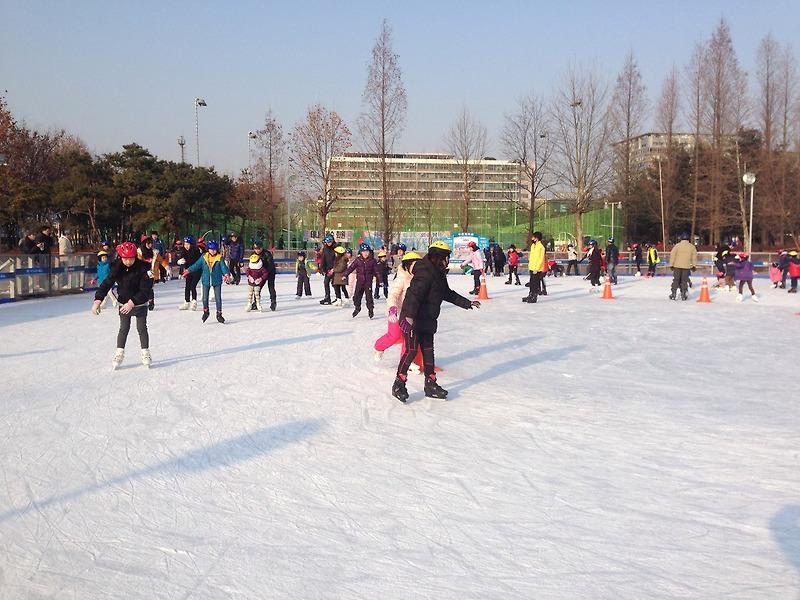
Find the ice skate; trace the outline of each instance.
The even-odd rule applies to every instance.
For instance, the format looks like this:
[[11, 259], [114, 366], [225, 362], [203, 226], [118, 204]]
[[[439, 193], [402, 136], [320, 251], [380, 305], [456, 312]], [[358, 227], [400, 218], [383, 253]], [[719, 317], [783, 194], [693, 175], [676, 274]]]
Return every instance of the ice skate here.
[[376, 363], [381, 361], [383, 355], [383, 351], [375, 350], [374, 354], [373, 359]]
[[255, 309], [258, 312], [263, 312], [260, 296], [256, 296], [254, 301]]
[[342, 302], [342, 307], [345, 308], [349, 308], [350, 306], [350, 300], [348, 299], [344, 299]]
[[371, 319], [373, 319], [374, 315], [374, 313], [373, 309], [368, 309], [368, 317]]
[[142, 364], [147, 368], [149, 368], [151, 363], [151, 356], [149, 350], [150, 349], [142, 349], [141, 352]]
[[152, 311], [153, 309], [154, 311], [154, 302], [153, 300], [149, 300], [148, 305], [148, 310]]
[[115, 355], [112, 362], [112, 369], [116, 370], [123, 361], [124, 355], [124, 348], [117, 348]]
[[332, 303], [330, 297], [327, 297], [327, 296], [321, 300], [320, 301], [319, 303], [322, 305], [331, 305]]
[[295, 298], [296, 300], [301, 299], [301, 295], [296, 295]]
[[752, 294], [752, 299], [754, 302], [758, 302], [759, 300], [758, 296], [756, 294]]
[[342, 301], [339, 297], [332, 302], [332, 306], [337, 307], [342, 307], [343, 305]]
[[448, 392], [439, 385], [436, 380], [435, 375], [426, 376], [425, 380], [424, 389], [425, 396], [436, 399], [446, 399]]
[[405, 404], [409, 396], [406, 386], [406, 382], [398, 375], [395, 379], [392, 388], [392, 395], [398, 400]]
[[738, 302], [742, 302], [743, 300], [743, 296], [740, 292], [738, 295], [737, 293], [736, 300]]
[[197, 300], [192, 300], [191, 303], [191, 309], [192, 311], [196, 311], [197, 309]]
[[204, 309], [203, 312], [202, 318], [202, 322], [206, 322], [209, 317], [209, 309]]
[[676, 301], [676, 296], [674, 292], [669, 295], [669, 299], [674, 301], [675, 299]]
[[226, 323], [225, 322], [225, 320], [223, 316], [221, 311], [217, 311], [216, 316], [217, 321], [222, 324]]
[[681, 295], [681, 299], [684, 301], [688, 300], [688, 294], [685, 293]]
[[248, 302], [246, 307], [245, 312], [249, 312], [248, 313], [252, 311], [252, 303], [250, 302]]
[[189, 309], [190, 307], [190, 303], [187, 301], [186, 301], [179, 306], [179, 310], [180, 310], [184, 311]]
[[276, 309], [277, 305], [276, 301], [272, 301], [270, 305], [270, 310], [274, 312]]
[[352, 315], [353, 319], [354, 318], [358, 315], [361, 310], [361, 308], [360, 307], [356, 307], [353, 312]]

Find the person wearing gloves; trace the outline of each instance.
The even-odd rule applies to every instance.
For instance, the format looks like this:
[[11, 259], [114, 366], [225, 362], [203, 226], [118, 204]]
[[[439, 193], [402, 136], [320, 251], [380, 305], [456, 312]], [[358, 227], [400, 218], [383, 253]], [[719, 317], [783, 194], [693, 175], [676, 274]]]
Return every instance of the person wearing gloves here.
[[417, 262], [399, 314], [399, 326], [403, 332], [405, 348], [400, 360], [392, 389], [392, 395], [401, 402], [405, 403], [409, 396], [406, 386], [408, 370], [420, 349], [422, 354], [425, 379], [424, 392], [427, 398], [445, 399], [448, 392], [438, 384], [435, 373], [434, 339], [442, 302], [446, 301], [465, 309], [480, 308], [480, 301], [471, 301], [450, 289], [446, 279], [451, 250], [447, 242], [437, 241], [431, 244], [425, 257]]
[[244, 246], [236, 232], [230, 232], [227, 245], [228, 247], [228, 267], [232, 275], [232, 280], [234, 285], [238, 285], [240, 283], [241, 275], [241, 263], [244, 257]]
[[359, 255], [352, 261], [342, 275], [346, 279], [352, 272], [356, 272], [356, 281], [355, 290], [353, 294], [353, 303], [354, 309], [352, 316], [354, 319], [361, 310], [361, 302], [362, 298], [366, 293], [366, 303], [369, 318], [372, 319], [374, 315], [374, 299], [372, 295], [372, 283], [373, 279], [377, 279], [377, 285], [381, 284], [381, 275], [376, 261], [372, 254], [372, 249], [367, 243], [361, 243], [359, 251]]
[[542, 242], [542, 233], [537, 231], [532, 234], [529, 255], [529, 272], [530, 278], [528, 295], [522, 299], [523, 302], [532, 303], [537, 303], [543, 281], [543, 277], [546, 270], [545, 259], [545, 248]]
[[333, 279], [333, 268], [336, 257], [334, 249], [335, 243], [333, 236], [328, 234], [323, 237], [323, 246], [318, 259], [318, 269], [320, 273], [324, 275], [324, 297], [319, 303], [323, 305], [329, 305], [332, 303], [331, 296], [331, 291], [330, 287]]
[[480, 288], [480, 277], [483, 272], [485, 266], [483, 254], [478, 246], [474, 241], [469, 241], [468, 246], [470, 249], [470, 254], [466, 260], [462, 263], [462, 270], [465, 270], [471, 267], [471, 272], [473, 276], [474, 285], [472, 290], [467, 293], [473, 295], [478, 295]]
[[183, 249], [177, 262], [181, 270], [181, 277], [186, 280], [185, 287], [185, 302], [178, 308], [181, 310], [186, 310], [190, 308], [195, 311], [197, 307], [197, 285], [201, 278], [201, 273], [196, 271], [189, 276], [185, 275], [189, 268], [192, 266], [201, 258], [202, 254], [193, 237], [187, 235], [183, 240]]
[[[422, 258], [415, 252], [408, 252], [403, 255], [401, 264], [396, 273], [396, 277], [392, 282], [386, 297], [387, 301], [386, 313], [388, 326], [385, 334], [376, 340], [374, 346], [375, 352], [374, 357], [375, 363], [380, 361], [386, 349], [403, 339], [402, 331], [399, 325], [399, 313], [412, 278], [414, 264]], [[401, 355], [405, 352], [405, 345], [402, 344]]]
[[246, 276], [248, 284], [248, 299], [246, 308], [246, 312], [250, 312], [255, 309], [259, 312], [263, 312], [261, 302], [261, 294], [262, 286], [267, 277], [267, 270], [263, 265], [261, 258], [258, 254], [252, 254], [249, 259], [248, 266], [246, 270]]
[[739, 281], [738, 292], [736, 299], [740, 303], [743, 299], [743, 285], [747, 283], [753, 301], [758, 302], [759, 298], [755, 293], [752, 282], [754, 275], [753, 265], [749, 260], [749, 255], [746, 253], [739, 253], [737, 257], [737, 261], [735, 265], [735, 279]]
[[310, 275], [314, 272], [314, 267], [312, 263], [306, 260], [306, 252], [301, 250], [297, 254], [297, 258], [295, 266], [295, 273], [297, 280], [296, 299], [301, 299], [303, 292], [307, 297], [311, 297]]
[[203, 310], [202, 321], [205, 322], [209, 317], [209, 289], [214, 288], [217, 322], [225, 323], [222, 313], [221, 287], [223, 282], [231, 284], [231, 274], [219, 251], [221, 245], [215, 240], [207, 240], [207, 250], [200, 259], [189, 267], [182, 276], [186, 278], [197, 272], [201, 272]]
[[[97, 253], [98, 259], [95, 278], [92, 281], [93, 284], [98, 285], [102, 284], [109, 276], [111, 264], [107, 250], [102, 250]], [[101, 304], [101, 308], [106, 308], [108, 298], [110, 297], [112, 307], [116, 308], [117, 302], [112, 289], [110, 288], [106, 298], [104, 298]]]
[[696, 269], [698, 261], [698, 254], [695, 246], [689, 240], [689, 235], [683, 232], [680, 236], [680, 242], [672, 248], [670, 254], [669, 267], [673, 272], [673, 279], [669, 299], [676, 300], [676, 293], [679, 288], [682, 300], [687, 300], [690, 273]]
[[100, 285], [96, 291], [92, 311], [95, 315], [99, 315], [103, 301], [113, 285], [117, 283], [117, 295], [119, 306], [120, 325], [117, 337], [117, 348], [111, 367], [116, 370], [124, 359], [124, 350], [130, 328], [132, 317], [136, 317], [136, 323], [140, 341], [142, 362], [145, 367], [149, 367], [151, 362], [147, 324], [148, 309], [147, 304], [152, 285], [152, 275], [147, 264], [137, 257], [137, 247], [131, 242], [124, 242], [116, 247], [119, 259], [111, 265], [108, 276]]

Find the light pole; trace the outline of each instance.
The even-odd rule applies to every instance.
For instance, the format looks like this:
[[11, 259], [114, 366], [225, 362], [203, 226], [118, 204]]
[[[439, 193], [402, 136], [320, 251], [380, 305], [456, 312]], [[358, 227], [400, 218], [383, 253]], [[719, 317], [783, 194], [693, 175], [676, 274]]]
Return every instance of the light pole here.
[[248, 137], [248, 175], [252, 175], [251, 156], [251, 140], [257, 138], [256, 134], [251, 131], [247, 133]]
[[[622, 205], [622, 202], [610, 202], [611, 210], [611, 233], [610, 237], [616, 238], [615, 233], [615, 207], [621, 209]], [[605, 205], [607, 206], [610, 204], [606, 201]]]
[[206, 102], [202, 99], [198, 98], [195, 98], [195, 114], [196, 136], [196, 156], [197, 166], [199, 167], [200, 158], [199, 147], [199, 126], [198, 111], [198, 107], [203, 106], [203, 107], [207, 106]]
[[746, 172], [742, 178], [743, 182], [750, 187], [750, 205], [749, 228], [748, 243], [747, 252], [752, 255], [752, 244], [753, 222], [753, 214], [754, 184], [756, 180], [755, 174], [751, 172]]
[[662, 242], [664, 245], [664, 250], [666, 250], [665, 218], [664, 208], [663, 193], [662, 169], [661, 164], [661, 157], [659, 156], [657, 157], [659, 169], [659, 181], [660, 195], [661, 211], [662, 233]]

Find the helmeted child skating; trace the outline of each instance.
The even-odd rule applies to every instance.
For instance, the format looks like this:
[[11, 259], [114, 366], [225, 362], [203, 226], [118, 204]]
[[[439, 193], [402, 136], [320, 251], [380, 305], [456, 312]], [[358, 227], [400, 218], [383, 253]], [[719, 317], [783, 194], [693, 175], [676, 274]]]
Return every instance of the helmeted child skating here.
[[297, 254], [297, 258], [295, 266], [295, 275], [297, 279], [296, 299], [300, 299], [304, 291], [307, 297], [311, 297], [310, 275], [314, 272], [314, 268], [311, 262], [307, 261], [305, 251], [299, 251]]
[[800, 256], [797, 251], [792, 251], [788, 252], [789, 259], [787, 271], [789, 276], [791, 279], [791, 285], [787, 293], [797, 293], [798, 281], [800, 278]]
[[511, 244], [509, 247], [507, 258], [509, 269], [509, 277], [505, 284], [510, 285], [512, 284], [512, 280], [515, 276], [516, 280], [515, 285], [521, 285], [518, 273], [518, 269], [519, 255], [515, 245]]
[[656, 268], [659, 262], [658, 252], [655, 246], [651, 245], [652, 246], [647, 247], [647, 251], [646, 256], [648, 264], [648, 277], [655, 277], [656, 273]]
[[368, 315], [370, 319], [374, 317], [374, 300], [372, 294], [372, 280], [376, 278], [379, 285], [381, 282], [381, 276], [375, 259], [372, 255], [371, 247], [368, 244], [364, 243], [360, 245], [359, 254], [352, 262], [345, 271], [343, 275], [348, 276], [355, 271], [356, 275], [356, 281], [355, 290], [353, 294], [353, 300], [354, 310], [351, 316], [356, 317], [361, 309], [361, 302], [362, 298], [366, 293], [366, 303], [368, 311]]
[[480, 278], [484, 271], [485, 266], [484, 255], [478, 246], [474, 241], [470, 241], [468, 244], [470, 251], [469, 255], [462, 264], [462, 269], [470, 268], [469, 274], [470, 272], [473, 277], [473, 289], [467, 292], [472, 295], [476, 295], [479, 293], [481, 280]]
[[248, 296], [246, 312], [252, 311], [254, 306], [258, 312], [263, 312], [261, 302], [261, 290], [264, 282], [267, 276], [267, 271], [263, 264], [260, 256], [256, 254], [252, 254], [249, 259], [246, 271], [246, 277], [248, 284]]
[[[381, 279], [384, 292], [384, 298], [388, 297], [389, 283], [389, 265], [387, 261], [387, 256], [386, 251], [382, 250], [378, 252], [377, 258], [378, 256], [377, 264]], [[380, 297], [381, 282], [376, 282], [374, 299], [377, 299]]]
[[230, 283], [231, 279], [230, 271], [222, 256], [219, 252], [219, 243], [215, 240], [207, 240], [207, 250], [200, 259], [184, 272], [183, 277], [189, 277], [192, 273], [201, 272], [203, 312], [202, 321], [205, 322], [209, 316], [209, 293], [212, 287], [215, 295], [216, 313], [217, 322], [225, 323], [222, 313], [221, 287], [223, 282]]
[[479, 308], [481, 303], [477, 300], [471, 301], [450, 289], [447, 280], [447, 272], [451, 248], [444, 242], [438, 241], [432, 243], [425, 257], [414, 265], [414, 273], [399, 314], [399, 324], [404, 336], [405, 349], [401, 357], [392, 389], [392, 395], [400, 401], [405, 403], [409, 396], [406, 386], [408, 370], [419, 350], [422, 354], [425, 379], [424, 392], [427, 397], [445, 399], [448, 393], [438, 384], [435, 373], [434, 339], [442, 302], [446, 301], [466, 309]]
[[[97, 253], [98, 259], [96, 273], [94, 280], [94, 283], [99, 286], [106, 280], [110, 272], [111, 263], [109, 257], [109, 252], [102, 250]], [[101, 304], [101, 308], [106, 308], [108, 299], [111, 298], [111, 306], [116, 308], [117, 302], [113, 292], [113, 283], [111, 288]]]
[[334, 290], [335, 298], [332, 303], [333, 306], [342, 307], [349, 307], [349, 297], [347, 287], [347, 277], [344, 272], [348, 269], [349, 261], [345, 250], [342, 246], [338, 246], [334, 249], [335, 257], [332, 269], [333, 273], [331, 281]]
[[177, 262], [181, 270], [181, 277], [185, 279], [185, 302], [178, 308], [181, 310], [186, 310], [190, 308], [195, 311], [197, 307], [197, 285], [200, 281], [202, 274], [199, 270], [195, 271], [188, 277], [184, 275], [190, 267], [194, 265], [201, 257], [202, 253], [196, 243], [194, 237], [188, 235], [183, 238], [182, 249], [179, 253], [180, 255]]
[[[380, 361], [386, 349], [403, 339], [402, 331], [398, 323], [400, 311], [408, 288], [413, 276], [413, 265], [422, 258], [415, 252], [409, 252], [403, 255], [402, 262], [389, 289], [386, 311], [388, 328], [386, 333], [377, 340], [374, 345], [375, 353], [374, 358], [376, 362]], [[405, 350], [406, 345], [402, 344], [401, 356]]]
[[743, 299], [743, 286], [746, 283], [750, 291], [753, 301], [758, 302], [759, 298], [755, 293], [752, 282], [753, 282], [754, 272], [753, 265], [749, 260], [749, 255], [746, 253], [739, 253], [735, 265], [735, 279], [739, 281], [738, 292], [736, 299], [740, 303]]
[[152, 279], [149, 273], [149, 265], [138, 258], [136, 245], [131, 242], [123, 242], [116, 249], [119, 259], [112, 264], [108, 275], [96, 291], [92, 311], [96, 315], [100, 314], [102, 302], [116, 282], [118, 295], [120, 326], [117, 337], [117, 348], [112, 364], [114, 370], [123, 362], [124, 352], [132, 317], [136, 317], [137, 330], [140, 341], [142, 362], [146, 367], [150, 367], [149, 336], [147, 325], [148, 308], [147, 304], [152, 285]]
[[769, 274], [772, 289], [777, 288], [781, 282], [782, 276], [782, 272], [779, 267], [777, 262], [770, 263]]

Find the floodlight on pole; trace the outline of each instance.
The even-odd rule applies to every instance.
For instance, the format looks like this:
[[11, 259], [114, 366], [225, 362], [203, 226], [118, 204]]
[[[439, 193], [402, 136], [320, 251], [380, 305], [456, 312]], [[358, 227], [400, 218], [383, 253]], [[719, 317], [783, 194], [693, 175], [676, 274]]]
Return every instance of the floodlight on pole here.
[[252, 176], [251, 157], [251, 149], [250, 144], [252, 139], [256, 139], [256, 134], [251, 131], [247, 133], [248, 137], [248, 174]]
[[750, 187], [750, 210], [748, 243], [747, 252], [752, 255], [752, 243], [753, 221], [753, 211], [754, 203], [753, 205], [754, 193], [754, 185], [756, 178], [755, 174], [751, 172], [746, 172], [742, 178], [743, 182]]
[[195, 114], [196, 136], [196, 163], [198, 167], [200, 162], [199, 143], [199, 129], [198, 108], [201, 106], [205, 107], [207, 104], [204, 100], [196, 97], [195, 100]]

